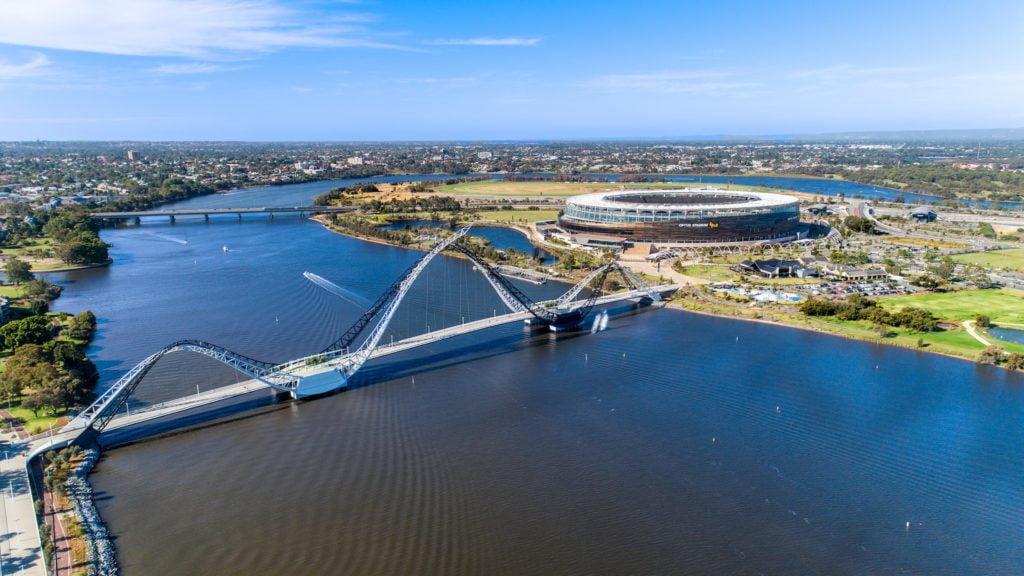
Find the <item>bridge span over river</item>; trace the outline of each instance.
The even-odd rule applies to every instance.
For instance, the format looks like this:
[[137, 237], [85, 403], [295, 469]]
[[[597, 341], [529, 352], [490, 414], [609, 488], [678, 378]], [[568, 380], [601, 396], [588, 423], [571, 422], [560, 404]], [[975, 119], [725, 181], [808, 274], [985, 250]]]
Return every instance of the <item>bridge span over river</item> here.
[[184, 209], [157, 209], [140, 211], [94, 212], [89, 215], [94, 219], [108, 221], [129, 221], [140, 222], [141, 218], [166, 217], [173, 223], [178, 217], [195, 216], [201, 216], [208, 222], [211, 216], [221, 215], [236, 216], [240, 219], [247, 214], [263, 214], [268, 215], [272, 218], [275, 214], [297, 214], [301, 217], [311, 214], [321, 214], [355, 212], [358, 208], [353, 206], [298, 206], [294, 207], [261, 207], [239, 208], [206, 208]]
[[[555, 300], [534, 302], [498, 270], [477, 257], [470, 248], [459, 241], [468, 233], [469, 226], [441, 239], [393, 283], [346, 332], [319, 353], [279, 364], [254, 359], [214, 344], [197, 340], [183, 340], [172, 343], [135, 365], [60, 430], [30, 438], [6, 449], [2, 466], [25, 473], [32, 459], [44, 452], [77, 443], [91, 443], [104, 431], [122, 430], [154, 420], [169, 418], [257, 391], [271, 389], [298, 399], [317, 397], [348, 388], [353, 377], [367, 361], [498, 326], [524, 322], [539, 329], [561, 331], [578, 329], [593, 309], [628, 301], [632, 306], [653, 305], [678, 288], [673, 284], [650, 286], [635, 273], [615, 262], [599, 267]], [[471, 260], [508, 308], [508, 313], [466, 322], [396, 341], [381, 342], [386, 330], [406, 294], [429, 263], [444, 250], [454, 250]], [[131, 411], [127, 400], [144, 381], [146, 374], [164, 356], [182, 350], [211, 357], [248, 376], [249, 380]], [[27, 478], [16, 495], [12, 486], [6, 517], [14, 510], [21, 522], [7, 522], [7, 533], [14, 534], [5, 550], [0, 550], [0, 567], [23, 566], [27, 574], [41, 574], [41, 551]], [[610, 273], [620, 273], [627, 290], [603, 295], [601, 289]], [[327, 289], [329, 281], [308, 273], [307, 278]]]

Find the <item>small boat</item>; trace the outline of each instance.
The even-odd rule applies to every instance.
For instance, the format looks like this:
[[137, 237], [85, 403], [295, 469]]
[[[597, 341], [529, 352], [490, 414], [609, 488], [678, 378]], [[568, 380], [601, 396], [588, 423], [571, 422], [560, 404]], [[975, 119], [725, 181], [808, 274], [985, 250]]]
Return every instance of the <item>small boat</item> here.
[[229, 252], [229, 248], [225, 245], [223, 246], [222, 247], [222, 251], [225, 253]]

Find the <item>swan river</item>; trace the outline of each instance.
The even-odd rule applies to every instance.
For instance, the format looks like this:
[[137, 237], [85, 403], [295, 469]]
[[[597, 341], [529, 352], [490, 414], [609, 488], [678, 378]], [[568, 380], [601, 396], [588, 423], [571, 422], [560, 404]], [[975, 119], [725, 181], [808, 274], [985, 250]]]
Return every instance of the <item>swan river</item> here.
[[[1024, 376], [989, 366], [786, 328], [660, 309], [615, 315], [604, 331], [556, 337], [515, 325], [478, 332], [368, 363], [353, 390], [309, 402], [284, 402], [260, 392], [219, 423], [107, 450], [91, 476], [100, 512], [111, 529], [125, 575], [466, 574], [1006, 574], [1024, 574]], [[166, 343], [186, 337], [207, 340], [256, 358], [281, 362], [326, 348], [419, 254], [337, 235], [310, 220], [254, 218], [151, 222], [103, 231], [115, 265], [51, 276], [66, 288], [55, 308], [95, 311], [100, 327], [89, 352], [107, 384]], [[501, 301], [466, 261], [441, 256], [421, 276], [390, 327], [388, 336], [401, 337], [501, 312]], [[206, 358], [179, 352], [153, 369], [134, 402], [155, 402], [241, 378]], [[236, 191], [182, 202], [172, 207], [295, 206], [340, 183], [320, 183]], [[351, 292], [352, 299], [338, 298], [303, 279], [303, 271], [315, 272]], [[566, 287], [551, 283], [520, 286], [534, 298], [557, 296]]]

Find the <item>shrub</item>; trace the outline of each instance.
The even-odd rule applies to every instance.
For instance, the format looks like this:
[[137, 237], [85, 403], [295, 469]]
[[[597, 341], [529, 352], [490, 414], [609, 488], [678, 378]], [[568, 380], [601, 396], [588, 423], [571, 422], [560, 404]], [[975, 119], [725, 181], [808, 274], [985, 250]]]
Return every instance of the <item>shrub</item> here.
[[994, 346], [988, 346], [978, 355], [978, 362], [983, 364], [996, 365], [1000, 364], [1004, 359], [1002, 350], [998, 347]]
[[1024, 370], [1024, 354], [1018, 353], [1010, 353], [1006, 358], [1006, 368], [1014, 370]]

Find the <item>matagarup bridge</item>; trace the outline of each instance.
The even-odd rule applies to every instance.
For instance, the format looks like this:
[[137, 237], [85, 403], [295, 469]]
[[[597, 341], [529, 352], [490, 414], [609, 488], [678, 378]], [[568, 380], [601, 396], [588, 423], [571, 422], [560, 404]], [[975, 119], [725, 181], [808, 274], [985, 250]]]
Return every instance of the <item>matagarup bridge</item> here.
[[[310, 398], [346, 388], [355, 374], [371, 358], [406, 350], [463, 334], [514, 322], [526, 322], [547, 327], [554, 331], [575, 329], [595, 306], [626, 300], [660, 301], [663, 293], [674, 291], [675, 285], [650, 287], [632, 271], [614, 262], [596, 269], [556, 300], [535, 302], [493, 267], [480, 259], [468, 248], [459, 242], [470, 229], [466, 226], [438, 242], [388, 288], [345, 333], [319, 353], [278, 364], [258, 360], [202, 340], [183, 340], [174, 342], [139, 362], [53, 436], [39, 439], [40, 448], [68, 444], [87, 434], [97, 434], [107, 428], [115, 418], [123, 425], [190, 409], [255, 389], [268, 387], [288, 394], [295, 398]], [[469, 258], [486, 279], [509, 310], [506, 314], [469, 322], [385, 344], [381, 340], [403, 299], [421, 274], [438, 254], [451, 248]], [[128, 414], [125, 409], [128, 399], [140, 385], [151, 368], [164, 356], [179, 351], [189, 351], [210, 357], [249, 377], [250, 381], [165, 403], [140, 413]], [[612, 271], [621, 274], [629, 291], [601, 296], [599, 289]], [[579, 297], [589, 285], [598, 287], [584, 298]]]

